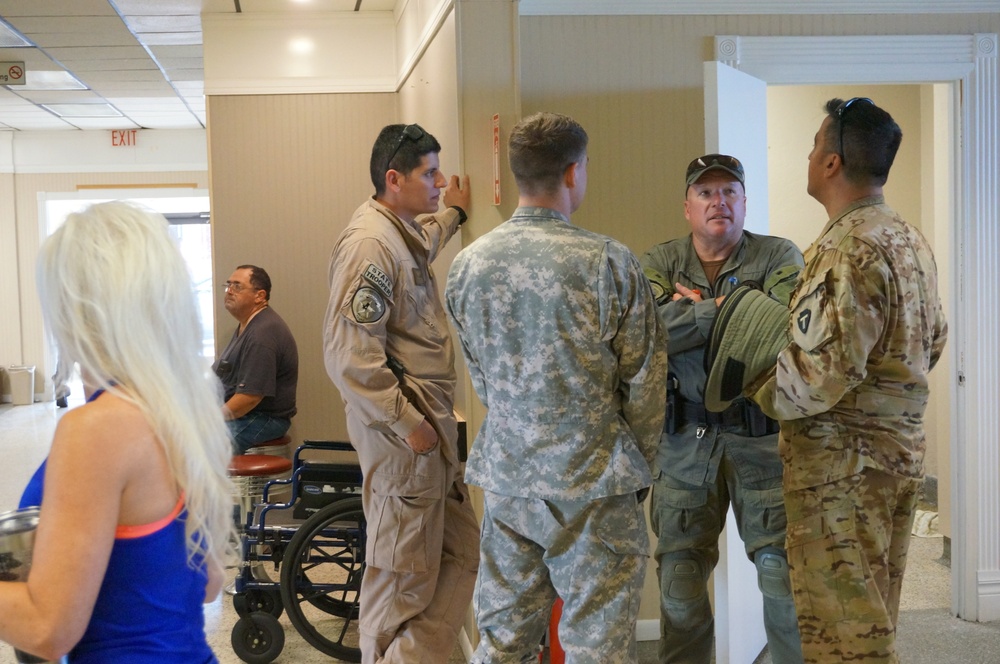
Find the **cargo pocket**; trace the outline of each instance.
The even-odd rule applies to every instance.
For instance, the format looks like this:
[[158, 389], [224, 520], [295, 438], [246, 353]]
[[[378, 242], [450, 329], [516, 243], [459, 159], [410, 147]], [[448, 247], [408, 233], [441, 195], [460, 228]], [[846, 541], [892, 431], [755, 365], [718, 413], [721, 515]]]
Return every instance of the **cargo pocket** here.
[[869, 585], [865, 578], [871, 575], [861, 553], [855, 530], [855, 515], [852, 506], [828, 511], [791, 522], [788, 526], [786, 544], [794, 590], [796, 607], [800, 616], [821, 618], [825, 622], [835, 622], [843, 620], [864, 621], [871, 612], [872, 601], [878, 594], [873, 582]]
[[372, 476], [371, 514], [368, 518], [368, 539], [365, 563], [374, 567], [396, 572], [419, 573], [429, 571], [431, 558], [428, 545], [436, 529], [442, 527], [433, 523], [433, 517], [441, 507], [442, 490], [439, 478], [431, 476], [409, 475], [398, 475], [375, 472]]
[[[787, 520], [783, 496], [783, 490], [781, 486], [768, 489], [744, 489], [744, 508], [746, 523], [745, 529], [751, 531], [743, 533], [749, 546], [760, 538], [760, 547], [769, 544], [776, 545], [780, 547], [784, 546], [779, 537], [776, 541], [774, 536], [786, 532]], [[759, 547], [749, 547], [754, 550]]]
[[689, 533], [692, 529], [701, 527], [703, 519], [696, 519], [694, 514], [707, 504], [708, 496], [708, 490], [704, 488], [690, 489], [677, 489], [657, 485], [653, 487], [654, 502], [651, 508], [651, 518], [654, 531], [658, 534], [662, 532], [671, 533]]
[[579, 583], [583, 585], [599, 584], [615, 591], [602, 595], [601, 615], [604, 625], [621, 625], [621, 615], [627, 615], [629, 624], [633, 624], [638, 617], [644, 573], [649, 552], [649, 540], [642, 506], [638, 503], [634, 493], [602, 499], [614, 514], [604, 514], [595, 533], [603, 545], [602, 550], [594, 552], [593, 559], [581, 560], [573, 576], [578, 579], [583, 578], [588, 580], [574, 582], [574, 587]]

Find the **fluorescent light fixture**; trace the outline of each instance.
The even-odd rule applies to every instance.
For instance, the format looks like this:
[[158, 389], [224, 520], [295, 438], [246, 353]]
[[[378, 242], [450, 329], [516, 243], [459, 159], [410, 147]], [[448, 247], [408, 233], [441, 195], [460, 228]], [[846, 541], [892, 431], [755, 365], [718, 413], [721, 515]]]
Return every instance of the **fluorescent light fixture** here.
[[0, 20], [0, 47], [30, 47], [35, 45], [29, 41], [5, 21]]
[[71, 74], [65, 70], [49, 71], [37, 71], [29, 69], [26, 73], [26, 83], [15, 87], [20, 91], [65, 90], [77, 90], [88, 89], [86, 85], [81, 82]]
[[293, 38], [289, 43], [289, 50], [295, 54], [304, 55], [312, 52], [316, 46], [312, 38], [304, 37]]
[[61, 117], [70, 118], [75, 117], [79, 118], [88, 117], [121, 117], [124, 115], [109, 104], [103, 103], [53, 103], [49, 104], [41, 104], [41, 106]]

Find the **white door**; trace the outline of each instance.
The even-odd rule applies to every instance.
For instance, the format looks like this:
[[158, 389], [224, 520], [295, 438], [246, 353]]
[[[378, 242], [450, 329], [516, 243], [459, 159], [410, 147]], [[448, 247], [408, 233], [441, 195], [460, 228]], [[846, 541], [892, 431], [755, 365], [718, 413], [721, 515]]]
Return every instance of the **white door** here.
[[[746, 231], [765, 234], [769, 231], [768, 217], [766, 82], [721, 63], [713, 61], [704, 63], [706, 153], [717, 152], [737, 157], [744, 164], [747, 199]], [[756, 568], [748, 559], [731, 509], [726, 527], [720, 539], [720, 560], [714, 575], [714, 588], [716, 627], [716, 664], [751, 664], [767, 643], [763, 625], [762, 597], [758, 587]]]

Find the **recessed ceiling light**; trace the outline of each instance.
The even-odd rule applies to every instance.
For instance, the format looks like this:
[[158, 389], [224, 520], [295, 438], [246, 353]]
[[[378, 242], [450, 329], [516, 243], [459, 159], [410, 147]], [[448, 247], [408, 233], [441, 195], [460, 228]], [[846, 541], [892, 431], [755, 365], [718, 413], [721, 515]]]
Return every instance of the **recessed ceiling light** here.
[[23, 85], [16, 86], [17, 90], [32, 90], [36, 91], [41, 90], [74, 90], [87, 89], [87, 86], [81, 82], [68, 72], [63, 70], [51, 71], [37, 71], [29, 69], [26, 73], [26, 83]]
[[29, 47], [34, 45], [8, 24], [0, 19], [0, 47]]
[[293, 38], [289, 43], [289, 49], [292, 53], [299, 54], [307, 54], [312, 52], [316, 46], [312, 39], [305, 37]]
[[41, 104], [41, 106], [61, 117], [121, 117], [124, 115], [109, 104], [103, 103], [90, 103], [62, 104], [55, 103], [51, 104]]

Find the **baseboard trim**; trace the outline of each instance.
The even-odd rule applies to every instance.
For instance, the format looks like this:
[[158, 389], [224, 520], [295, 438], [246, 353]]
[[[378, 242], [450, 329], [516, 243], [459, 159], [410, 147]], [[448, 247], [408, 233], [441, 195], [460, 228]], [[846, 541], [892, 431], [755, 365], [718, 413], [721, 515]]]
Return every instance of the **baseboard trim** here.
[[467, 662], [471, 660], [474, 650], [466, 630], [463, 626], [459, 634], [459, 645]]
[[653, 619], [637, 620], [636, 637], [636, 641], [654, 641], [659, 640], [659, 620]]

